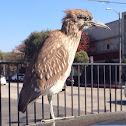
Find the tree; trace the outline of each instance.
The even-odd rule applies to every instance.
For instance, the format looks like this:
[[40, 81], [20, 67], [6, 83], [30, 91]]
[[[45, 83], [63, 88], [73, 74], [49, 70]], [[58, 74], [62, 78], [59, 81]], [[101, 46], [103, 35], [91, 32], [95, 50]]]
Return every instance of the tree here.
[[81, 36], [80, 42], [77, 50], [78, 52], [82, 50], [84, 51], [88, 51], [87, 50], [89, 46], [89, 42], [91, 37], [86, 33], [84, 31]]
[[[15, 50], [11, 52], [4, 52], [3, 55], [4, 59], [3, 57], [3, 61], [8, 62], [24, 62], [25, 61], [24, 56], [22, 53], [16, 50]], [[3, 76], [4, 74], [4, 76], [8, 74], [8, 66], [9, 65], [5, 64], [0, 66], [3, 68], [1, 69], [2, 73]], [[15, 63], [15, 65], [13, 64], [9, 66], [10, 71], [10, 75], [12, 75], [17, 72], [17, 67]], [[19, 70], [25, 67], [25, 65], [23, 65], [19, 64], [18, 66]]]
[[26, 61], [24, 59], [24, 55], [20, 52], [13, 50], [15, 51], [4, 53], [4, 60], [7, 62], [21, 62]]
[[83, 32], [81, 36], [80, 42], [78, 47], [77, 52], [78, 52], [82, 50], [87, 52], [88, 54], [89, 55], [93, 53], [93, 55], [96, 51], [95, 39], [92, 37], [87, 33]]
[[3, 53], [0, 49], [0, 61], [4, 60], [3, 59]]
[[[32, 32], [29, 37], [25, 40], [24, 41], [23, 43], [25, 44], [24, 49], [24, 50], [21, 48], [22, 49], [24, 53], [26, 58], [29, 60], [31, 59], [33, 55], [36, 50], [40, 49], [40, 48], [42, 44], [45, 40], [49, 34], [50, 32], [50, 30], [45, 30], [47, 31], [36, 32]], [[24, 47], [22, 46], [21, 46], [19, 47]]]
[[[0, 49], [0, 63], [3, 59], [3, 53]], [[2, 74], [3, 66], [4, 65], [0, 65], [0, 74]]]

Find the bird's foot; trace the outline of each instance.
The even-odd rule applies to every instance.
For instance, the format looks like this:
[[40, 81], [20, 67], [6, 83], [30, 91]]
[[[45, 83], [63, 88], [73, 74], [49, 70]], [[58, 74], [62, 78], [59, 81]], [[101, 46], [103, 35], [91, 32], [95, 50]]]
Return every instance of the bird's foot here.
[[41, 120], [41, 123], [50, 123], [58, 120], [62, 120], [73, 119], [75, 117], [73, 116], [70, 116], [66, 117], [59, 117], [51, 119], [45, 120]]
[[41, 123], [51, 123], [55, 121], [55, 119], [49, 119], [45, 120], [41, 120]]

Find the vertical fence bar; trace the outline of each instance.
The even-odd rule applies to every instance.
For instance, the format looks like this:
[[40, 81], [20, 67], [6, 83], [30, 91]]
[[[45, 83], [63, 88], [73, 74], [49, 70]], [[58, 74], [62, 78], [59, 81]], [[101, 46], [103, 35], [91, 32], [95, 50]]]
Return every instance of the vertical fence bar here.
[[34, 102], [34, 123], [36, 123], [36, 102]]
[[93, 65], [91, 65], [91, 114], [93, 114]]
[[44, 96], [42, 96], [42, 119], [44, 119]]
[[87, 93], [86, 92], [87, 82], [87, 78], [86, 74], [87, 76], [86, 68], [86, 64], [85, 66], [85, 116], [87, 113], [87, 103], [86, 105], [87, 101], [86, 97], [87, 99], [86, 95]]
[[105, 65], [103, 66], [104, 72], [104, 112], [106, 112], [106, 78], [105, 73], [106, 75], [105, 67], [106, 69]]
[[2, 105], [1, 92], [1, 75], [0, 77], [0, 126], [2, 126]]
[[59, 94], [57, 94], [57, 117], [59, 117]]
[[8, 93], [9, 97], [8, 95], [9, 99], [8, 98], [9, 102], [8, 100], [9, 104], [8, 102], [9, 108], [9, 126], [11, 126], [11, 105], [10, 92], [10, 64], [8, 64], [8, 74], [9, 78], [8, 85]]
[[[19, 75], [18, 77], [19, 71], [19, 66], [18, 65], [20, 64], [17, 64], [17, 104], [19, 100]], [[17, 114], [18, 114], [18, 126], [20, 125], [20, 119], [19, 110]], [[17, 106], [17, 111], [18, 109], [18, 104]]]
[[119, 68], [119, 85], [121, 86], [120, 91], [120, 98], [121, 102], [120, 111], [122, 111], [122, 68], [120, 63]]
[[[28, 125], [28, 106], [26, 109], [26, 125]], [[25, 64], [25, 69], [27, 69], [28, 64]]]
[[[120, 66], [119, 78], [120, 85], [121, 87], [121, 92], [120, 90], [121, 96], [121, 104], [120, 109], [122, 112], [122, 66], [120, 64], [119, 68]], [[121, 75], [120, 76], [120, 74], [121, 74]]]
[[64, 96], [64, 114], [66, 118], [66, 85], [65, 83], [65, 87]]
[[97, 77], [98, 81], [98, 85], [97, 92], [97, 96], [98, 102], [97, 100], [98, 104], [98, 114], [99, 112], [99, 64], [97, 67], [97, 73], [98, 71], [97, 75], [98, 79]]
[[80, 116], [80, 65], [78, 65], [78, 116]]
[[115, 66], [115, 111], [117, 111], [117, 66]]
[[110, 113], [112, 111], [111, 104], [111, 64], [109, 67], [109, 72], [110, 84]]
[[[73, 117], [73, 82], [72, 80], [71, 83], [71, 114]], [[72, 68], [71, 75], [71, 79], [73, 80], [73, 66]]]

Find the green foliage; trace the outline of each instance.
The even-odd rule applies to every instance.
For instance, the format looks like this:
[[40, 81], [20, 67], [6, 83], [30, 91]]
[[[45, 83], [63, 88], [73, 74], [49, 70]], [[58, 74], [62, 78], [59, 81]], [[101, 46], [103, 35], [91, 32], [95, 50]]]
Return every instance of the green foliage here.
[[[80, 51], [76, 53], [74, 61], [76, 63], [89, 63], [89, 58], [86, 52], [84, 51]], [[83, 64], [81, 67], [80, 65], [80, 72], [82, 73], [84, 68]], [[77, 69], [78, 69], [76, 65], [74, 68]]]
[[[0, 61], [4, 60], [3, 59], [3, 53], [0, 49]], [[2, 74], [3, 67], [4, 66], [0, 65], [0, 74]]]
[[24, 39], [25, 46], [24, 50], [25, 56], [29, 61], [32, 57], [35, 51], [39, 49], [40, 48], [42, 44], [45, 40], [46, 39], [50, 32], [50, 30], [45, 30], [47, 31], [36, 32], [32, 32], [29, 37], [25, 40]]
[[79, 51], [81, 52], [77, 52], [75, 56], [74, 62], [79, 63], [89, 63], [89, 58], [86, 52], [84, 51]]
[[3, 53], [0, 49], [0, 61], [4, 60], [3, 59]]
[[123, 63], [126, 63], [126, 58], [124, 58], [123, 61]]

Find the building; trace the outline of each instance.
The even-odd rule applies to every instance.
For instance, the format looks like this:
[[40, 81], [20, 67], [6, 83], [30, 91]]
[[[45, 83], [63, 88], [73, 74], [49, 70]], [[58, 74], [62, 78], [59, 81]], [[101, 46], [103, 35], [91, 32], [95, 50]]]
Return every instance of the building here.
[[[90, 29], [83, 31], [85, 32], [89, 34], [89, 35], [95, 39], [95, 43], [92, 45], [96, 45], [92, 47], [91, 48], [93, 49], [89, 49], [94, 51], [89, 51], [88, 54], [89, 56], [93, 57], [94, 62], [119, 62], [119, 43], [120, 39], [119, 30], [119, 20], [115, 20], [117, 21], [110, 22], [105, 25], [107, 25], [112, 29], [110, 30], [106, 30], [98, 27], [91, 30]], [[121, 25], [121, 29], [122, 45], [122, 59], [126, 58], [126, 12], [124, 12], [122, 14]]]

